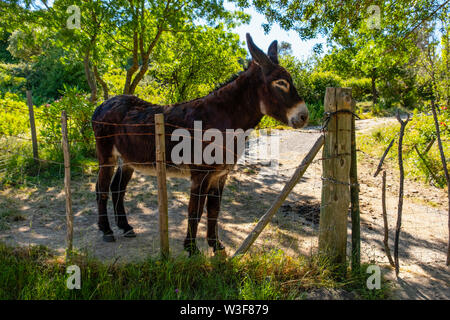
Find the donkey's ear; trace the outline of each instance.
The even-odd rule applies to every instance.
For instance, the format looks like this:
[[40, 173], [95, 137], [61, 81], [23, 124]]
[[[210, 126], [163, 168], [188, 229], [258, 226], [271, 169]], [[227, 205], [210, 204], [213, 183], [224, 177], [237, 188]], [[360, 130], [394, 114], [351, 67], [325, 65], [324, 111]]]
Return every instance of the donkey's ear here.
[[272, 71], [274, 67], [273, 63], [265, 53], [255, 45], [249, 33], [248, 34], [247, 32], [246, 37], [248, 48], [254, 61], [261, 67], [264, 74], [268, 74]]
[[276, 39], [275, 41], [273, 41], [269, 47], [268, 51], [268, 55], [271, 61], [276, 64], [279, 64], [278, 57], [278, 43]]

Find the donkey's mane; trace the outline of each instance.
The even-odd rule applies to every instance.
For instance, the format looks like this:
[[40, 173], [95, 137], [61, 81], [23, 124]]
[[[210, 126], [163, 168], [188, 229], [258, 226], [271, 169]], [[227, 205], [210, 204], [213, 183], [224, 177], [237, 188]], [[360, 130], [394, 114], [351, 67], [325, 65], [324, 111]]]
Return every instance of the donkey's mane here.
[[249, 64], [243, 68], [245, 69], [236, 73], [231, 76], [227, 80], [216, 85], [212, 92], [208, 93], [210, 94], [222, 88], [235, 81], [240, 75], [248, 70], [250, 66], [250, 64]]

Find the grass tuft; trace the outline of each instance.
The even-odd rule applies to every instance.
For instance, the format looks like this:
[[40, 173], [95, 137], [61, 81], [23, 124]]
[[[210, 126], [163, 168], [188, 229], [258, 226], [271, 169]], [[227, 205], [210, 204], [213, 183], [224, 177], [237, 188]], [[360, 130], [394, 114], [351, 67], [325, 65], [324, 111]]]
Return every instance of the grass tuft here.
[[[215, 257], [211, 258], [200, 255], [192, 258], [178, 257], [165, 260], [150, 258], [142, 262], [122, 264], [118, 263], [107, 264], [77, 253], [67, 265], [61, 257], [54, 255], [44, 247], [11, 248], [0, 243], [0, 299], [167, 299], [171, 300], [182, 299], [304, 299], [308, 291], [315, 288], [337, 288], [362, 293], [361, 297], [373, 298], [374, 294], [364, 293], [365, 282], [363, 273], [357, 277], [349, 276], [343, 280], [337, 281], [325, 260], [317, 257], [307, 258], [303, 257], [295, 258], [286, 255], [280, 251], [250, 255], [234, 259], [227, 259], [223, 257]], [[66, 267], [73, 264], [79, 266], [81, 271], [81, 290], [70, 290], [66, 288], [66, 281], [69, 276], [66, 272]], [[386, 292], [379, 289], [376, 298], [384, 298]]]

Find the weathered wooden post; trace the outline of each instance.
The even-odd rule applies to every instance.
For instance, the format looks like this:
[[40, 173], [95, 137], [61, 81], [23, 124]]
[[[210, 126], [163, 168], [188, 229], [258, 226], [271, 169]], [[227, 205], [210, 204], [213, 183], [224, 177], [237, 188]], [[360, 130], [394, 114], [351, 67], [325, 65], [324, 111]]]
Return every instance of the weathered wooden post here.
[[66, 237], [66, 247], [67, 245], [66, 258], [70, 256], [73, 248], [73, 213], [72, 209], [71, 188], [70, 154], [69, 149], [68, 137], [67, 122], [67, 116], [66, 111], [62, 111], [61, 117], [62, 139], [62, 144], [64, 159], [65, 174], [64, 179], [64, 186], [66, 201], [66, 226], [67, 230]]
[[165, 141], [164, 114], [155, 114], [155, 125], [156, 159], [157, 180], [158, 186], [158, 200], [159, 222], [160, 241], [161, 253], [163, 257], [169, 257], [169, 247], [168, 224], [168, 204], [166, 180], [166, 170]]
[[[351, 135], [351, 158], [350, 179], [351, 187], [350, 185], [351, 205], [351, 212], [352, 232], [351, 236], [352, 240], [352, 260], [351, 267], [353, 272], [358, 272], [360, 268], [360, 219], [359, 196], [359, 188], [357, 170], [357, 156], [356, 141], [355, 116], [352, 116]], [[355, 112], [356, 103], [352, 99], [352, 111]]]
[[29, 109], [29, 117], [31, 133], [32, 142], [33, 154], [34, 161], [37, 162], [39, 161], [38, 148], [36, 130], [34, 114], [32, 98], [32, 94], [31, 90], [27, 90], [26, 92], [28, 111]]
[[350, 187], [349, 177], [351, 162], [352, 95], [350, 88], [327, 88], [324, 103], [324, 110], [330, 118], [328, 124], [323, 151], [323, 166], [322, 189], [319, 234], [319, 252], [329, 257], [331, 263], [345, 266], [346, 258], [347, 230], [347, 221], [350, 198]]

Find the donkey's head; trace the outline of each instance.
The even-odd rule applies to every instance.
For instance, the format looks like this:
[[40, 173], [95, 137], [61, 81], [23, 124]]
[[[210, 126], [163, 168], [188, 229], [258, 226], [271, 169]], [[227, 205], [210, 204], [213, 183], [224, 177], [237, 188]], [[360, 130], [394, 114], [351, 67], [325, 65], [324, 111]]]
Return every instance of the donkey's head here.
[[254, 62], [259, 66], [261, 71], [264, 85], [258, 89], [258, 93], [260, 101], [260, 108], [262, 113], [270, 116], [294, 128], [302, 128], [307, 124], [308, 118], [308, 110], [304, 101], [299, 95], [292, 81], [292, 79], [288, 71], [279, 65], [278, 58], [277, 41], [273, 41], [269, 47], [267, 55], [255, 45], [250, 35], [247, 33], [246, 37], [248, 47]]

